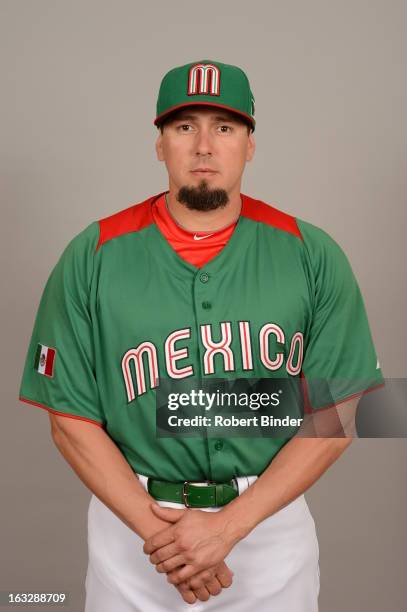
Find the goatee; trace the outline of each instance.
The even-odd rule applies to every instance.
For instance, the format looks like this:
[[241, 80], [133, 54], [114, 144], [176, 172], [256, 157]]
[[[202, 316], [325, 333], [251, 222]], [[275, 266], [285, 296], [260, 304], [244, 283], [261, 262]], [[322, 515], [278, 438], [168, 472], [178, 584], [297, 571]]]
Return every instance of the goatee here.
[[180, 188], [176, 197], [179, 202], [184, 204], [189, 210], [208, 211], [225, 207], [229, 201], [229, 197], [227, 191], [221, 188], [209, 188], [206, 179], [202, 179], [198, 186], [184, 186]]

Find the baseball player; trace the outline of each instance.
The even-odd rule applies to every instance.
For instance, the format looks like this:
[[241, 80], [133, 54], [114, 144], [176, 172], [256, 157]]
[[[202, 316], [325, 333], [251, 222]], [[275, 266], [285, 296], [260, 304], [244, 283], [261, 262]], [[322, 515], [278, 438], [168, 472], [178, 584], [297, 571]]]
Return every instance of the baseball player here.
[[[153, 612], [190, 609], [247, 611], [250, 607], [275, 612], [317, 612], [319, 588], [319, 555], [315, 524], [303, 494], [347, 448], [351, 440], [345, 433], [361, 395], [384, 384], [359, 287], [344, 251], [324, 230], [240, 191], [244, 167], [254, 156], [255, 106], [248, 78], [241, 68], [208, 59], [173, 68], [161, 80], [154, 123], [159, 129], [155, 150], [168, 171], [168, 188], [107, 217], [91, 223], [70, 241], [50, 274], [39, 305], [21, 383], [20, 400], [49, 411], [54, 443], [92, 494], [88, 515], [88, 569], [86, 579], [86, 612]], [[342, 436], [300, 436], [301, 426], [281, 437], [212, 434], [199, 436], [158, 436], [158, 395], [167, 384], [186, 385], [195, 380], [205, 384], [217, 379], [231, 382], [244, 379], [301, 382], [303, 420], [335, 409], [343, 425]]]

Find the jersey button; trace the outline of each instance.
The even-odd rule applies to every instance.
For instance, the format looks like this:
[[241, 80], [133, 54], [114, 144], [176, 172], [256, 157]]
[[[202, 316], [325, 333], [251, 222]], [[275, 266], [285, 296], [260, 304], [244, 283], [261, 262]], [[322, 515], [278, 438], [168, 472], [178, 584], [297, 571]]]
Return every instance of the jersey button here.
[[209, 301], [206, 301], [202, 302], [202, 308], [207, 310], [211, 309], [212, 306], [210, 302]]
[[223, 442], [221, 440], [217, 440], [214, 446], [215, 450], [219, 451], [222, 450], [223, 446]]
[[200, 276], [200, 281], [203, 283], [207, 283], [209, 279], [209, 275], [206, 273], [201, 273]]

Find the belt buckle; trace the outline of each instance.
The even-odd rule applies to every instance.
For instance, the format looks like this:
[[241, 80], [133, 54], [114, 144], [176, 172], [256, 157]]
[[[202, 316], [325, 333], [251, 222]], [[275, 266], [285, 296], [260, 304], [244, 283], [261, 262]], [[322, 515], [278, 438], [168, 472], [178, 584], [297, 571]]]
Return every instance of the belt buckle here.
[[216, 484], [216, 481], [206, 480], [198, 481], [184, 481], [183, 484], [182, 493], [182, 497], [184, 505], [188, 508], [192, 508], [194, 506], [190, 506], [187, 499], [190, 494], [186, 490], [187, 485], [190, 484], [199, 483], [204, 482], [210, 484]]

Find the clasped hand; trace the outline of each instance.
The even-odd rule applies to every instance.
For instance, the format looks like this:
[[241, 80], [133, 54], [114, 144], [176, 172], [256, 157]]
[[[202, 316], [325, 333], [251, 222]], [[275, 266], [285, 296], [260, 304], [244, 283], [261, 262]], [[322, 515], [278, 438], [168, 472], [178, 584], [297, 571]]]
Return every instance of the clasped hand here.
[[[155, 534], [145, 542], [143, 549], [144, 553], [150, 555], [150, 562], [156, 566], [156, 570], [161, 573], [167, 573], [167, 581], [174, 585], [187, 584], [191, 587], [202, 585], [203, 581], [210, 580], [216, 573], [216, 568], [226, 557], [236, 542], [232, 538], [227, 529], [227, 524], [220, 512], [210, 513], [196, 509], [177, 509], [161, 507], [157, 504], [150, 505], [156, 516], [172, 524], [168, 527]], [[223, 586], [231, 586], [231, 573], [225, 565], [225, 578]], [[193, 581], [194, 576], [197, 580]], [[228, 581], [228, 572], [230, 576]]]

